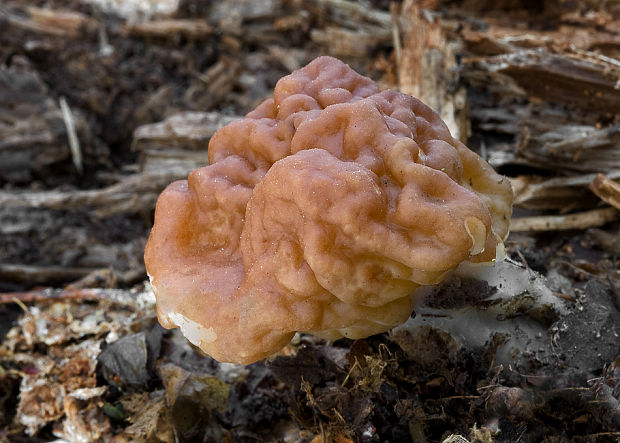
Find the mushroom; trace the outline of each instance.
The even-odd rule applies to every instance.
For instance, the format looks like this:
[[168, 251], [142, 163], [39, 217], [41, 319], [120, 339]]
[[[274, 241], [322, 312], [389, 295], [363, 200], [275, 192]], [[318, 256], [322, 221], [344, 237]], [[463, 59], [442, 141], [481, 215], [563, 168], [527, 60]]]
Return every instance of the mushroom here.
[[408, 320], [420, 287], [439, 283], [462, 262], [489, 263], [501, 256], [511, 214], [512, 193], [509, 181], [498, 174], [482, 159], [453, 137], [440, 117], [421, 101], [393, 90], [380, 91], [375, 83], [335, 58], [321, 57], [278, 81], [273, 96], [243, 118], [220, 129], [208, 143], [209, 165], [190, 172], [188, 179], [171, 183], [158, 198], [154, 224], [145, 252], [145, 262], [157, 300], [158, 319], [165, 328], [179, 327], [187, 339], [217, 360], [247, 364], [271, 355], [287, 344], [298, 330], [331, 339], [364, 337], [385, 331]]

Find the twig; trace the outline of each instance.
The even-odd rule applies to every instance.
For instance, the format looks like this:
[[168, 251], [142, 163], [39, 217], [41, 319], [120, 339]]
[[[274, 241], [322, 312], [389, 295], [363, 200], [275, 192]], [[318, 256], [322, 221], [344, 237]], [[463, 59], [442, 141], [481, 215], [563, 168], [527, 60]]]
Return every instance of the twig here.
[[558, 260], [558, 264], [562, 264], [566, 266], [575, 272], [579, 274], [588, 276], [590, 278], [597, 279], [601, 282], [601, 278], [595, 274], [594, 274], [583, 268], [574, 264], [567, 260]]
[[0, 293], [0, 305], [4, 304], [15, 303], [23, 307], [25, 303], [30, 303], [65, 300], [88, 301], [94, 301], [109, 300], [120, 304], [132, 306], [136, 303], [133, 295], [130, 295], [127, 291], [119, 290], [96, 289], [90, 288], [70, 290], [66, 290], [50, 288], [45, 288], [23, 292], [18, 292]]
[[342, 415], [340, 414], [336, 408], [332, 408], [332, 410], [337, 419], [341, 422], [339, 423], [345, 424], [346, 422]]
[[73, 114], [66, 101], [65, 97], [60, 97], [59, 101], [64, 123], [66, 127], [73, 162], [79, 174], [83, 173], [82, 159], [82, 155], [78, 137], [76, 132]]
[[27, 314], [29, 313], [28, 307], [19, 299], [15, 297], [13, 297], [11, 301], [18, 305], [26, 315]]
[[62, 280], [67, 281], [79, 279], [98, 269], [98, 268], [77, 267], [51, 266], [45, 266], [21, 264], [4, 263], [0, 263], [0, 279], [6, 279], [10, 281], [34, 285], [52, 280]]
[[620, 60], [600, 54], [596, 52], [581, 49], [577, 48], [571, 43], [571, 48], [575, 53], [584, 55], [595, 58], [603, 62], [611, 64], [620, 67]]
[[549, 231], [558, 230], [585, 229], [591, 227], [600, 226], [618, 219], [619, 213], [617, 208], [609, 208], [598, 209], [567, 215], [523, 217], [513, 219], [511, 223], [511, 231], [515, 232], [532, 231]]
[[344, 387], [351, 375], [352, 371], [360, 366], [358, 361], [356, 356], [353, 364], [349, 370], [345, 378], [341, 384], [341, 387]]

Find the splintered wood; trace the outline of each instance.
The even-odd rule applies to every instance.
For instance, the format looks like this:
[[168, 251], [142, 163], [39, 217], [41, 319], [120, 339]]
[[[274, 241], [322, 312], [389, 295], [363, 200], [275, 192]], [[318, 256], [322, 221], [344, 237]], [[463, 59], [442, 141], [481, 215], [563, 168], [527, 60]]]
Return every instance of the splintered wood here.
[[[438, 111], [456, 136], [474, 144], [493, 166], [509, 172], [516, 171], [519, 175], [512, 180], [517, 208], [542, 211], [540, 219], [536, 216], [514, 220], [512, 231], [580, 229], [606, 224], [616, 219], [613, 209], [595, 209], [600, 200], [617, 207], [614, 198], [620, 176], [620, 62], [615, 58], [620, 52], [620, 33], [618, 23], [605, 13], [594, 13], [583, 20], [573, 13], [562, 17], [563, 24], [558, 30], [542, 32], [494, 16], [482, 29], [474, 17], [458, 13], [456, 19], [420, 8], [418, 1], [405, 1], [400, 8], [392, 7], [397, 14], [401, 38], [395, 48], [399, 87], [405, 92], [419, 97]], [[593, 181], [597, 173], [605, 173], [605, 185], [601, 178]], [[560, 211], [559, 217], [549, 215], [549, 211]]]
[[[473, 132], [479, 138], [481, 150], [493, 166], [519, 175], [512, 180], [518, 215], [520, 207], [542, 212], [537, 215], [513, 219], [512, 231], [533, 231], [577, 229], [603, 225], [617, 219], [617, 212], [612, 208], [598, 208], [601, 200], [615, 207], [613, 196], [620, 177], [620, 62], [617, 57], [620, 52], [620, 29], [617, 21], [604, 12], [593, 12], [585, 18], [575, 13], [561, 15], [562, 26], [549, 32], [522, 28], [499, 17], [489, 20], [488, 28], [480, 29], [476, 23], [465, 24], [461, 33], [467, 51], [460, 74], [470, 88], [468, 96]], [[595, 179], [600, 172], [605, 174], [605, 186], [602, 178]]]
[[465, 143], [470, 135], [468, 116], [466, 110], [466, 88], [458, 83], [459, 71], [456, 54], [462, 45], [461, 39], [449, 39], [448, 30], [443, 26], [439, 16], [427, 10], [421, 10], [417, 1], [406, 0], [397, 14], [398, 19], [396, 23], [402, 30], [402, 44], [397, 40], [402, 47], [402, 55], [396, 59], [399, 84], [399, 89], [404, 93], [417, 97], [437, 111], [448, 126], [453, 136]]

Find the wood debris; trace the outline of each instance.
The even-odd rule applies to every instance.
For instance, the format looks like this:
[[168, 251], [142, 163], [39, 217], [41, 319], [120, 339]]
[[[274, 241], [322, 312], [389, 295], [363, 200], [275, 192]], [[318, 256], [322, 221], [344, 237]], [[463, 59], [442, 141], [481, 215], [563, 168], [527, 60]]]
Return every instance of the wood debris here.
[[601, 226], [618, 219], [620, 215], [617, 209], [613, 208], [604, 208], [566, 215], [521, 217], [515, 218], [511, 224], [511, 230], [515, 232], [526, 231], [547, 231], [560, 230], [583, 229]]
[[602, 200], [620, 210], [620, 184], [604, 174], [597, 174], [590, 184], [590, 189]]

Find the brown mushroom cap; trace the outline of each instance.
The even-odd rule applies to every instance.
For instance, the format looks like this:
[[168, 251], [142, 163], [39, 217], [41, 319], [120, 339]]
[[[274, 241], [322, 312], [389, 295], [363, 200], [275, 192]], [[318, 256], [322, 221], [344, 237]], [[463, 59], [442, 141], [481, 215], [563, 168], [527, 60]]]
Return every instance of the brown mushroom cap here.
[[193, 171], [186, 180], [170, 184], [158, 199], [154, 226], [145, 251], [145, 261], [157, 299], [159, 320], [166, 327], [180, 327], [184, 335], [208, 354], [221, 361], [249, 363], [273, 354], [290, 341], [297, 330], [332, 338], [359, 338], [385, 331], [405, 321], [411, 313], [416, 287], [437, 283], [462, 262], [491, 262], [507, 233], [511, 214], [512, 192], [508, 180], [494, 172], [486, 162], [454, 138], [438, 115], [419, 100], [395, 91], [378, 91], [376, 84], [333, 57], [321, 57], [278, 81], [273, 96], [245, 117], [222, 128], [211, 139], [208, 150], [210, 165]]

